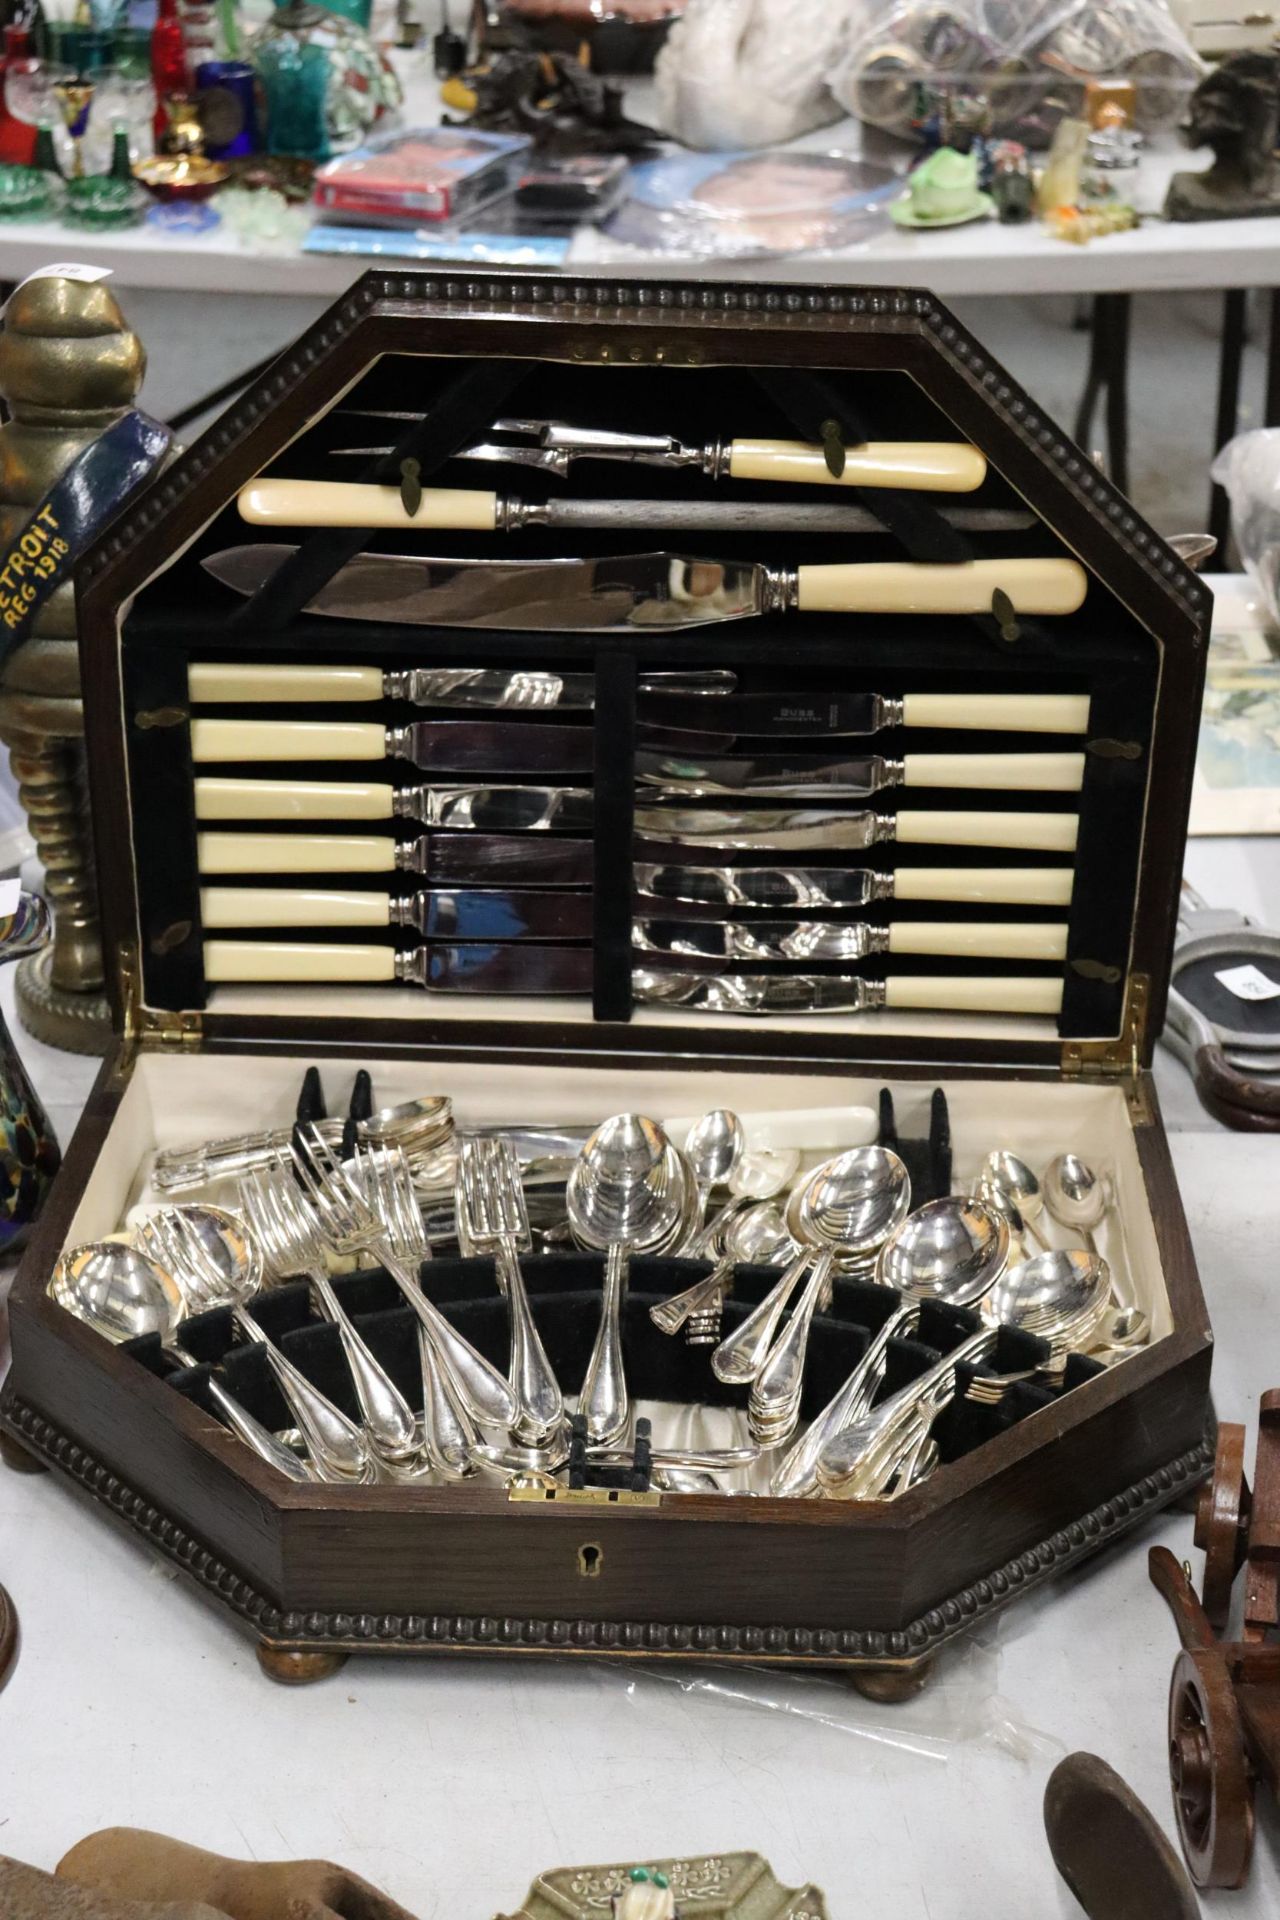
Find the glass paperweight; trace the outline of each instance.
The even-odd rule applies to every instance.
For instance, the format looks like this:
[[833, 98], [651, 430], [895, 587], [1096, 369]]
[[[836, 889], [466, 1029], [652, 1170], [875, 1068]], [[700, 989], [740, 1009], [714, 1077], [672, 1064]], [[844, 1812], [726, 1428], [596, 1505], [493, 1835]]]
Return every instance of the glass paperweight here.
[[0, 220], [33, 220], [52, 217], [58, 212], [63, 197], [59, 180], [35, 167], [5, 164], [0, 166]]
[[313, 217], [311, 209], [305, 205], [291, 204], [282, 193], [269, 189], [249, 190], [234, 187], [223, 190], [218, 199], [218, 211], [241, 245], [251, 248], [300, 248], [311, 226]]
[[69, 225], [98, 230], [126, 227], [140, 222], [149, 204], [147, 194], [134, 183], [105, 175], [90, 175], [70, 180], [66, 185], [66, 201], [63, 213], [64, 221]]
[[402, 97], [399, 81], [368, 34], [348, 20], [306, 0], [284, 0], [253, 42], [250, 55], [261, 79], [267, 102], [267, 151], [317, 162], [355, 147], [384, 112], [399, 105]]

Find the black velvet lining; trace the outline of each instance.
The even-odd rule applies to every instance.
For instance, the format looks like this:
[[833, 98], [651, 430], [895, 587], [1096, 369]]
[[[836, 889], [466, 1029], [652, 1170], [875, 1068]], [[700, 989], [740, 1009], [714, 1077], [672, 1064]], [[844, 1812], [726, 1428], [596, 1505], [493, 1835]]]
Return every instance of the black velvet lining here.
[[[654, 628], [557, 634], [414, 627], [297, 615], [277, 626], [283, 602], [260, 597], [253, 607], [199, 570], [200, 556], [259, 537], [228, 505], [190, 550], [139, 595], [125, 633], [129, 707], [152, 706], [187, 658], [561, 667], [597, 673], [594, 1012], [599, 1021], [627, 1017], [631, 958], [626, 942], [630, 751], [635, 741], [626, 683], [649, 668], [733, 668], [743, 692], [1083, 691], [1091, 695], [1091, 742], [1138, 743], [1139, 760], [1089, 755], [1082, 795], [886, 789], [867, 804], [878, 814], [966, 810], [1080, 813], [1061, 1031], [1076, 1038], [1120, 1033], [1158, 666], [1155, 646], [1096, 579], [1077, 615], [1020, 625], [1013, 645], [987, 620], [781, 614], [684, 632]], [[443, 460], [505, 410], [577, 424], [674, 433], [694, 447], [737, 435], [809, 438], [836, 417], [850, 439], [954, 439], [949, 421], [906, 374], [766, 369], [611, 368], [502, 362], [488, 390], [446, 359], [380, 361], [342, 403], [283, 451], [272, 472], [310, 478], [356, 478], [361, 464], [329, 458], [335, 446], [405, 442], [400, 425], [355, 414], [355, 407], [422, 407], [433, 427], [410, 429], [423, 473], [446, 485], [491, 486], [522, 499], [615, 497], [763, 500], [778, 489], [711, 479], [699, 471], [582, 463], [563, 481], [521, 466]], [[891, 530], [834, 544], [829, 536], [735, 533], [660, 537], [628, 529], [483, 535], [381, 534], [354, 536], [356, 549], [525, 558], [673, 550], [793, 566], [821, 560], [1052, 554], [1063, 550], [1046, 527], [999, 535], [958, 535], [941, 517], [947, 505], [1019, 508], [1026, 505], [993, 470], [976, 495], [942, 497], [851, 489]], [[203, 1005], [194, 815], [184, 728], [130, 735], [142, 918], [165, 950], [144, 939], [145, 991], [150, 1004], [177, 1008]], [[830, 866], [1068, 866], [1071, 858], [1023, 850], [890, 844], [865, 850], [732, 854], [646, 843], [638, 856], [668, 863]], [[925, 730], [767, 744], [741, 736], [739, 750], [898, 756], [913, 751], [987, 753], [1074, 750], [1086, 743], [1072, 737]], [[391, 762], [357, 767], [249, 764], [199, 770], [249, 779], [361, 778], [430, 785], [434, 776]], [[862, 912], [858, 919], [1059, 920], [1062, 909], [903, 902]], [[1058, 974], [1052, 964], [902, 958], [895, 974]], [[348, 541], [283, 529], [264, 538], [297, 541], [307, 555], [306, 596], [348, 554]], [[355, 707], [245, 709], [257, 718], [325, 717], [401, 723], [415, 717], [405, 706], [372, 703]], [[331, 874], [306, 883], [406, 892], [425, 883], [419, 876]], [[312, 823], [295, 829], [421, 836], [415, 822]], [[288, 886], [287, 877], [218, 876], [222, 884]], [[352, 938], [413, 945], [417, 935], [361, 931]], [[244, 821], [207, 823], [211, 830], [253, 831]], [[503, 862], [491, 883], [514, 884], [516, 874]], [[288, 832], [288, 823], [263, 820], [264, 831]]]
[[[659, 1333], [648, 1309], [709, 1270], [705, 1262], [639, 1257], [632, 1262], [623, 1318], [624, 1359], [631, 1396], [691, 1405], [745, 1407], [749, 1388], [724, 1385], [711, 1371], [707, 1352]], [[245, 1409], [274, 1432], [293, 1424], [260, 1347], [237, 1332], [230, 1309], [217, 1309], [185, 1321], [177, 1337], [198, 1365], [179, 1368], [152, 1334], [127, 1343], [125, 1351], [219, 1418], [205, 1388], [212, 1367]], [[591, 1254], [564, 1254], [524, 1262], [523, 1272], [540, 1335], [565, 1392], [575, 1393], [584, 1375], [598, 1324], [603, 1260]], [[813, 1320], [800, 1419], [812, 1420], [838, 1389], [897, 1304], [898, 1295], [885, 1288], [837, 1276], [829, 1310]], [[283, 1285], [255, 1298], [251, 1311], [260, 1326], [309, 1380], [353, 1419], [358, 1407], [336, 1329], [315, 1315], [306, 1283]], [[422, 1403], [415, 1317], [388, 1276], [380, 1270], [339, 1278], [335, 1290], [370, 1347], [412, 1406]], [[509, 1339], [506, 1307], [496, 1290], [492, 1260], [434, 1260], [421, 1271], [425, 1291], [486, 1358], [505, 1372]], [[980, 1327], [977, 1313], [925, 1302], [914, 1338], [891, 1340], [881, 1399], [918, 1377]], [[1058, 1396], [1040, 1381], [1012, 1384], [994, 1408], [958, 1401], [943, 1415], [935, 1429], [943, 1459], [953, 1460]], [[1017, 1374], [1034, 1368], [1048, 1357], [1044, 1343], [1015, 1329], [1002, 1328], [993, 1360], [962, 1375], [962, 1391], [975, 1371]], [[732, 1331], [778, 1281], [775, 1267], [739, 1268], [724, 1313], [724, 1332]], [[1076, 1355], [1068, 1364], [1063, 1392], [1100, 1372], [1098, 1363]]]

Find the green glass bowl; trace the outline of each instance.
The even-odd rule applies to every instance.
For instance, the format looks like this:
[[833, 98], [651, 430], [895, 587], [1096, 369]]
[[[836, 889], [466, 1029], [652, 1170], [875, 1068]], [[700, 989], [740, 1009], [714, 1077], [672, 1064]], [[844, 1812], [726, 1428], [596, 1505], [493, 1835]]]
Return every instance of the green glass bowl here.
[[66, 184], [66, 202], [63, 217], [66, 224], [99, 230], [124, 227], [139, 223], [148, 204], [147, 195], [133, 183], [106, 174], [70, 180]]
[[0, 220], [34, 220], [53, 216], [60, 207], [61, 194], [57, 179], [37, 168], [4, 163], [0, 168]]

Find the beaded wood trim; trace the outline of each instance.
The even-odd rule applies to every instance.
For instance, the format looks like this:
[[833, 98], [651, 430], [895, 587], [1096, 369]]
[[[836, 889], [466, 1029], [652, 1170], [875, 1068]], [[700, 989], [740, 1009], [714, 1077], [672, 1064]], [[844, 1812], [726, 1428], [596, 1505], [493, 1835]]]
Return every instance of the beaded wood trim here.
[[73, 1480], [261, 1639], [292, 1650], [445, 1653], [573, 1654], [845, 1666], [919, 1662], [956, 1636], [1085, 1558], [1206, 1477], [1214, 1464], [1214, 1433], [1187, 1451], [946, 1600], [904, 1628], [896, 1631], [523, 1618], [513, 1616], [284, 1611], [166, 1513], [14, 1394], [0, 1395], [0, 1423], [25, 1447]]

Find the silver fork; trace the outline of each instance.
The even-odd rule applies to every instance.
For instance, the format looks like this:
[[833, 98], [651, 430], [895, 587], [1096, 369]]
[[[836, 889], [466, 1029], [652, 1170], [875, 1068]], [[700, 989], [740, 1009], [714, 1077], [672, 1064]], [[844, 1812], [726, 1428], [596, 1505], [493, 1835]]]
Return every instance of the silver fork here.
[[304, 1137], [304, 1150], [294, 1154], [301, 1180], [326, 1236], [339, 1252], [373, 1251], [387, 1270], [416, 1314], [454, 1396], [476, 1421], [510, 1428], [516, 1416], [515, 1396], [503, 1376], [456, 1330], [423, 1291], [418, 1281], [421, 1263], [430, 1253], [407, 1164], [399, 1150], [358, 1147], [354, 1164], [358, 1179], [311, 1127]]
[[463, 1139], [459, 1158], [456, 1203], [460, 1232], [477, 1252], [493, 1255], [498, 1284], [508, 1303], [511, 1328], [510, 1382], [518, 1407], [511, 1437], [520, 1445], [542, 1446], [557, 1432], [564, 1420], [563, 1397], [534, 1321], [518, 1257], [531, 1248], [531, 1235], [521, 1182], [520, 1165], [511, 1142], [499, 1137]]
[[378, 1457], [399, 1466], [426, 1462], [415, 1414], [355, 1326], [338, 1297], [325, 1267], [325, 1244], [318, 1223], [303, 1199], [288, 1165], [253, 1174], [239, 1182], [239, 1199], [251, 1230], [278, 1274], [296, 1273], [306, 1279], [323, 1315], [337, 1328], [365, 1427]]

